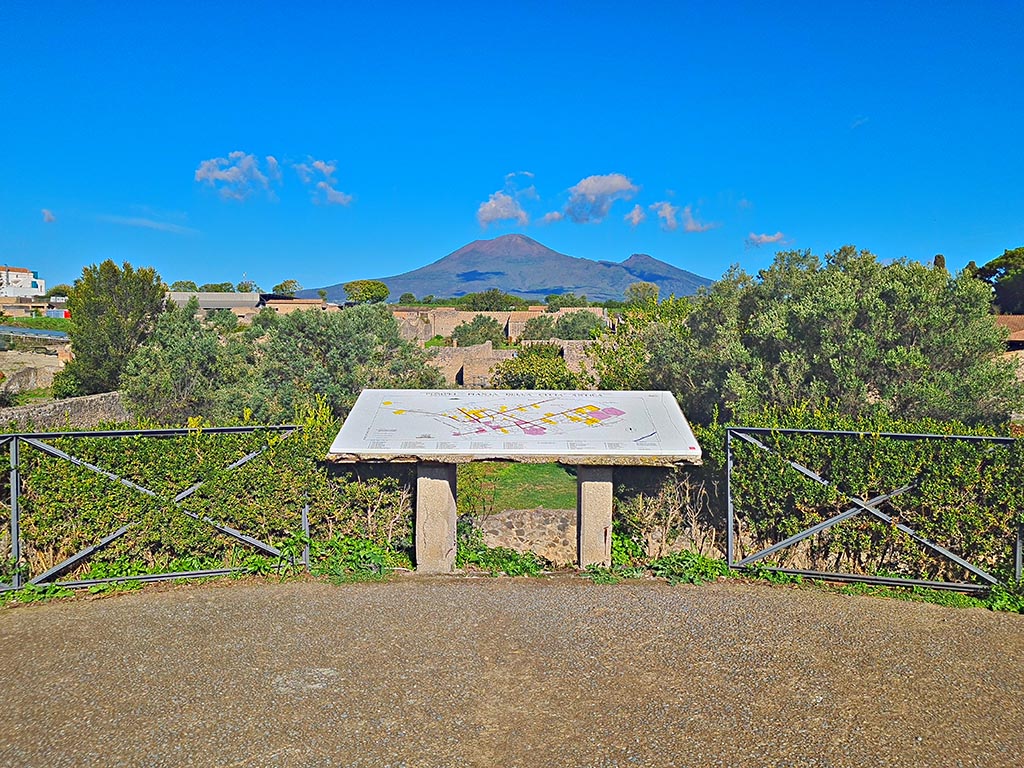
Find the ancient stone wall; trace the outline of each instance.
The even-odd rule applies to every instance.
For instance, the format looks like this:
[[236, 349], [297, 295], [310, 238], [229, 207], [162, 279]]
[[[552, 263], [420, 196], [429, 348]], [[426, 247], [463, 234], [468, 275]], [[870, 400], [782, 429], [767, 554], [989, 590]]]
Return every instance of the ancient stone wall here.
[[28, 430], [55, 430], [97, 427], [100, 423], [129, 421], [131, 417], [122, 400], [121, 394], [116, 392], [52, 401], [37, 404], [0, 409], [0, 425], [14, 425], [17, 429]]
[[[528, 310], [516, 311], [484, 312], [464, 311], [449, 307], [442, 307], [430, 309], [403, 307], [395, 307], [392, 312], [398, 324], [401, 338], [422, 343], [436, 336], [450, 337], [456, 328], [463, 323], [469, 323], [479, 314], [495, 319], [503, 326], [506, 338], [517, 339], [522, 335], [526, 322], [535, 317], [545, 314], [545, 307], [534, 307]], [[590, 312], [607, 324], [610, 320], [606, 309], [599, 307], [561, 309], [550, 314], [553, 321], [565, 314], [580, 311]]]

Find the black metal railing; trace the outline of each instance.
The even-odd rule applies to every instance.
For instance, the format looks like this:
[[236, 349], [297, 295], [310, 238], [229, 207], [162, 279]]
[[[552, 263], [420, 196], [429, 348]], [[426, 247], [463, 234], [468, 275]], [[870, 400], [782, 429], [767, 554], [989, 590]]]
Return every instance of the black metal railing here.
[[[20, 469], [23, 446], [90, 471], [142, 495], [157, 499], [162, 497], [157, 492], [51, 445], [48, 441], [59, 439], [120, 438], [136, 437], [162, 439], [200, 434], [207, 436], [265, 433], [280, 433], [283, 439], [302, 429], [294, 424], [256, 427], [215, 427], [201, 429], [157, 429], [14, 433], [0, 435], [0, 448], [7, 446], [10, 459], [10, 557], [13, 574], [10, 584], [0, 584], [0, 591], [19, 589], [26, 585], [78, 588], [107, 583], [197, 578], [225, 575], [241, 570], [236, 568], [207, 569], [61, 581], [55, 580], [63, 573], [80, 564], [133, 529], [138, 522], [132, 520], [37, 575], [25, 572], [26, 565], [22, 556], [21, 513], [20, 506], [21, 486]], [[209, 526], [221, 534], [263, 553], [280, 559], [283, 555], [277, 547], [197, 512], [185, 508], [182, 503], [206, 484], [199, 480], [166, 500], [182, 514]], [[262, 455], [270, 446], [264, 445], [224, 467], [224, 471], [231, 472]], [[302, 528], [307, 540], [309, 535], [308, 505], [302, 508]], [[308, 548], [302, 555], [308, 567]]]
[[[737, 559], [736, 546], [738, 517], [733, 495], [735, 454], [734, 443], [739, 441], [778, 457], [793, 471], [822, 486], [833, 486], [830, 481], [814, 470], [785, 456], [776, 448], [765, 444], [768, 435], [812, 435], [828, 438], [865, 438], [864, 432], [776, 428], [730, 427], [726, 429], [726, 467], [727, 523], [726, 554], [729, 567], [739, 570], [758, 568], [770, 571], [832, 581], [865, 583], [888, 586], [914, 586], [961, 591], [976, 591], [1000, 584], [1000, 579], [989, 571], [922, 535], [895, 515], [887, 514], [881, 506], [916, 487], [916, 479], [866, 500], [842, 491], [849, 507], [784, 539]], [[767, 566], [763, 564], [766, 559], [796, 544], [860, 515], [868, 515], [903, 533], [925, 549], [962, 568], [976, 578], [978, 582], [960, 582]], [[924, 440], [929, 441], [948, 440], [999, 445], [1012, 445], [1017, 441], [1011, 437], [888, 433], [872, 433], [869, 437], [902, 441]], [[1015, 581], [1021, 581], [1024, 565], [1024, 524], [1018, 512], [1014, 531], [1007, 531], [1007, 535], [1015, 535], [1013, 557]]]

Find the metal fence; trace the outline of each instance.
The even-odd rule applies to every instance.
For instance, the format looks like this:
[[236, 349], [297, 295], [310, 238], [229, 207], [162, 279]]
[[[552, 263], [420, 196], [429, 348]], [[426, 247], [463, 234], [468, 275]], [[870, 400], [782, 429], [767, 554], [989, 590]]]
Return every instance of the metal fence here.
[[[20, 500], [21, 488], [20, 467], [23, 448], [31, 449], [83, 468], [148, 497], [161, 498], [156, 492], [51, 445], [48, 441], [58, 439], [120, 438], [135, 437], [163, 439], [197, 434], [196, 429], [150, 429], [145, 430], [89, 431], [30, 433], [11, 433], [0, 435], [0, 448], [6, 446], [10, 456], [10, 554], [14, 575], [10, 583], [0, 585], [0, 591], [19, 589], [28, 584], [39, 586], [53, 585], [70, 588], [86, 587], [98, 584], [131, 581], [150, 581], [210, 577], [230, 574], [241, 569], [229, 568], [145, 574], [64, 581], [56, 580], [61, 574], [81, 563], [131, 530], [137, 524], [131, 521], [36, 576], [23, 571]], [[182, 506], [182, 502], [205, 485], [201, 480], [182, 490], [166, 501], [175, 506], [181, 514], [208, 525], [219, 533], [273, 557], [282, 558], [282, 552], [272, 545]], [[262, 432], [279, 433], [285, 438], [302, 428], [294, 424], [256, 427], [221, 427], [198, 430], [203, 436], [211, 436]], [[263, 446], [225, 467], [225, 471], [233, 471], [263, 454], [269, 446]], [[308, 518], [309, 506], [302, 508], [302, 529], [308, 540], [309, 527]], [[302, 555], [308, 567], [308, 547]]]
[[[833, 581], [866, 583], [887, 586], [914, 586], [970, 592], [988, 588], [1001, 583], [999, 579], [984, 569], [923, 536], [895, 516], [887, 514], [880, 508], [888, 501], [914, 488], [916, 483], [906, 484], [866, 500], [842, 492], [850, 506], [844, 510], [797, 533], [736, 560], [737, 517], [733, 496], [734, 458], [734, 441], [741, 441], [780, 458], [794, 471], [820, 485], [831, 486], [830, 481], [813, 470], [785, 456], [759, 438], [774, 434], [807, 435], [838, 438], [865, 437], [863, 432], [775, 428], [731, 427], [726, 429], [727, 471], [726, 476], [727, 512], [726, 554], [729, 567], [740, 570], [750, 568], [779, 552], [858, 515], [867, 514], [904, 533], [924, 548], [961, 567], [980, 580], [980, 583], [942, 581], [776, 567], [757, 566], [769, 571]], [[949, 440], [1007, 445], [1014, 444], [1015, 438], [1007, 437], [888, 433], [872, 433], [870, 437], [897, 440]], [[1017, 520], [1013, 555], [1015, 580], [1021, 581], [1024, 561], [1024, 521]]]

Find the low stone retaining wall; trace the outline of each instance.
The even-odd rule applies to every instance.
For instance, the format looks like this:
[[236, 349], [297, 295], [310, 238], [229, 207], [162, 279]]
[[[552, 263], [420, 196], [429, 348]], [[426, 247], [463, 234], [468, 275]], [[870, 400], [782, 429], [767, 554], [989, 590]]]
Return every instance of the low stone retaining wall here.
[[512, 510], [490, 514], [477, 519], [476, 523], [482, 532], [485, 544], [492, 547], [507, 547], [520, 552], [533, 552], [557, 565], [575, 565], [577, 557], [577, 513], [575, 509], [566, 510], [529, 509], [525, 510]]
[[43, 429], [54, 430], [97, 427], [100, 423], [129, 421], [131, 417], [123, 402], [119, 391], [46, 402], [37, 404], [0, 409], [0, 425], [13, 425], [19, 429]]

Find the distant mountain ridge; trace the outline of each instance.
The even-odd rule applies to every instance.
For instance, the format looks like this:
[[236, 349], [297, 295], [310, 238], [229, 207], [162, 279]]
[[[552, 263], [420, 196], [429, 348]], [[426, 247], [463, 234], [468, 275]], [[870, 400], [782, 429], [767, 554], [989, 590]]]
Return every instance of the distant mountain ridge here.
[[[389, 287], [391, 302], [407, 291], [420, 298], [430, 295], [437, 297], [456, 297], [495, 288], [526, 299], [541, 299], [550, 294], [576, 293], [598, 301], [622, 299], [627, 286], [638, 281], [652, 282], [659, 286], [661, 295], [693, 295], [699, 288], [711, 284], [709, 279], [671, 265], [644, 254], [635, 254], [620, 263], [568, 256], [553, 250], [523, 235], [511, 234], [488, 240], [477, 240], [426, 266], [399, 275], [377, 278]], [[316, 297], [318, 290], [326, 290], [328, 301], [340, 302], [346, 300], [342, 283], [304, 291], [299, 295]]]

